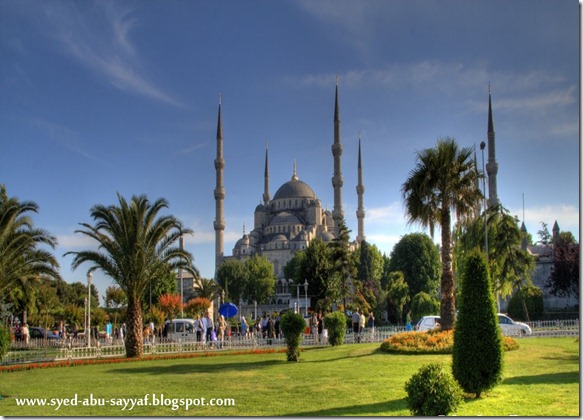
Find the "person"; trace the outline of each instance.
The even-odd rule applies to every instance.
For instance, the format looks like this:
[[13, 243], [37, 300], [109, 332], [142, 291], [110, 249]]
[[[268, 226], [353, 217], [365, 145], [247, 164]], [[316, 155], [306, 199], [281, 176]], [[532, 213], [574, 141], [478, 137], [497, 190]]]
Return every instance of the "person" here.
[[276, 338], [280, 339], [282, 335], [281, 333], [281, 329], [280, 325], [281, 323], [280, 316], [278, 315], [275, 322], [275, 330]]
[[248, 325], [246, 321], [246, 318], [243, 316], [241, 319], [241, 334], [243, 338], [247, 337], [248, 331]]
[[411, 319], [411, 315], [410, 310], [407, 314], [406, 319], [406, 329], [407, 331], [411, 331], [412, 330]]
[[223, 315], [219, 315], [218, 330], [218, 338], [219, 344], [218, 342], [218, 347], [221, 348], [223, 347], [224, 338], [227, 324]]
[[73, 339], [76, 340], [78, 335], [78, 327], [76, 323], [74, 323], [73, 326]]
[[64, 325], [62, 320], [60, 320], [57, 328], [59, 337], [64, 338]]
[[321, 340], [323, 332], [324, 326], [324, 321], [322, 313], [323, 312], [319, 312], [318, 315], [318, 329], [317, 327], [318, 333], [319, 341]]
[[318, 323], [319, 325], [317, 313], [315, 311], [312, 315], [310, 322], [310, 329], [316, 343], [318, 340]]
[[267, 332], [268, 344], [272, 344], [272, 340], [275, 336], [275, 327], [273, 319], [270, 314], [269, 316], [268, 314], [267, 321], [267, 328], [266, 326]]
[[[366, 324], [366, 319], [364, 313], [364, 311], [362, 311], [360, 315], [359, 324], [359, 329], [360, 333], [364, 333], [365, 328]], [[359, 343], [360, 341], [360, 336], [359, 338]]]
[[355, 336], [355, 341], [360, 342], [360, 340], [358, 336], [359, 333], [360, 315], [358, 307], [352, 314], [352, 320], [353, 332]]
[[200, 314], [197, 314], [194, 324], [194, 328], [196, 337], [196, 342], [199, 343], [201, 342], [202, 328], [202, 322], [200, 316]]
[[150, 330], [149, 325], [148, 325], [144, 327], [143, 334], [143, 340], [144, 344], [148, 344], [150, 339]]
[[24, 340], [26, 346], [28, 346], [29, 342], [29, 333], [28, 324], [26, 323], [25, 322], [22, 326], [21, 330], [21, 334]]
[[108, 322], [106, 325], [106, 340], [107, 344], [111, 344], [112, 342], [112, 326], [111, 322]]
[[210, 311], [207, 311], [204, 318], [205, 324], [206, 334], [205, 339], [206, 342], [211, 343], [211, 339], [212, 333], [214, 329], [214, 323], [210, 315]]
[[149, 324], [150, 332], [150, 339], [153, 344], [155, 340], [155, 325], [152, 319]]

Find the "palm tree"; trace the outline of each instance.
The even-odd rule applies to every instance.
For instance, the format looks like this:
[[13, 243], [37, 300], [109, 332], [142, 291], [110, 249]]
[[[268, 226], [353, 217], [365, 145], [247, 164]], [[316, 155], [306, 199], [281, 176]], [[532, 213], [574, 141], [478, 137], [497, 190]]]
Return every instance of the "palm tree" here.
[[193, 285], [194, 292], [196, 297], [206, 298], [211, 302], [219, 296], [221, 290], [219, 285], [212, 279], [208, 279], [197, 277]]
[[429, 229], [433, 238], [435, 224], [441, 225], [441, 254], [442, 264], [441, 287], [441, 327], [446, 330], [452, 328], [455, 318], [455, 286], [452, 262], [452, 210], [458, 220], [462, 220], [472, 215], [478, 201], [484, 198], [478, 187], [477, 178], [481, 175], [475, 169], [475, 163], [472, 156], [473, 148], [459, 148], [454, 139], [448, 137], [444, 139], [439, 139], [436, 147], [417, 152], [417, 165], [410, 173], [408, 178], [402, 186], [402, 193], [409, 224], [416, 222]]
[[197, 270], [192, 266], [192, 255], [175, 244], [183, 234], [191, 234], [192, 230], [184, 228], [179, 220], [172, 216], [157, 216], [161, 210], [168, 207], [166, 199], [159, 199], [152, 203], [144, 195], [132, 197], [129, 203], [118, 193], [119, 206], [95, 205], [91, 210], [91, 215], [95, 222], [94, 226], [87, 223], [80, 223], [85, 229], [77, 231], [99, 242], [99, 251], [88, 250], [79, 252], [67, 252], [75, 256], [71, 268], [76, 269], [85, 262], [92, 263], [88, 271], [99, 269], [114, 280], [126, 294], [128, 305], [127, 314], [128, 320], [126, 346], [126, 357], [139, 357], [143, 354], [142, 331], [142, 300], [151, 282], [170, 269], [183, 269], [195, 275]]
[[43, 229], [34, 228], [33, 221], [26, 213], [31, 212], [38, 213], [38, 205], [31, 201], [20, 202], [16, 197], [9, 198], [6, 193], [5, 185], [0, 185], [0, 293], [4, 294], [21, 283], [32, 281], [39, 281], [41, 277], [56, 279], [61, 279], [58, 269], [59, 265], [54, 256], [48, 250], [36, 248], [40, 245], [48, 246], [53, 249], [57, 246], [56, 238]]

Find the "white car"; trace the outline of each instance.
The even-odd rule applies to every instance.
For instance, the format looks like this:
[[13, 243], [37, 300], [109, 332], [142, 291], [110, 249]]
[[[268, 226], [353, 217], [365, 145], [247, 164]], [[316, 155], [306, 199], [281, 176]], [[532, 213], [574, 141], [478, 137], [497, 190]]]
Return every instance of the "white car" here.
[[511, 336], [532, 335], [532, 330], [528, 325], [524, 323], [514, 321], [506, 315], [498, 313], [499, 324], [503, 335], [506, 336]]
[[416, 325], [416, 331], [427, 331], [435, 328], [440, 326], [441, 321], [440, 316], [425, 316], [421, 318], [421, 319]]

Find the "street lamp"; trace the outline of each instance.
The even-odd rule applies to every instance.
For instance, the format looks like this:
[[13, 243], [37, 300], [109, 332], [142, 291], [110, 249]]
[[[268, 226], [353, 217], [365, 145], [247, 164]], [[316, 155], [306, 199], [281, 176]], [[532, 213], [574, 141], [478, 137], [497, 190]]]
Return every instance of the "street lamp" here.
[[308, 301], [307, 297], [308, 285], [307, 279], [306, 279], [304, 284], [305, 296], [305, 314], [307, 317], [308, 313]]
[[87, 275], [88, 287], [88, 295], [87, 304], [88, 302], [87, 311], [87, 327], [86, 331], [87, 337], [87, 347], [90, 348], [91, 346], [91, 327], [90, 316], [91, 294], [91, 280], [93, 276], [91, 271], [89, 271]]
[[[183, 310], [184, 306], [183, 285], [183, 279], [182, 268], [179, 268], [179, 276], [180, 284], [181, 308], [181, 318], [184, 318], [184, 312]], [[180, 250], [183, 251], [184, 247], [184, 240], [182, 234], [179, 239]]]

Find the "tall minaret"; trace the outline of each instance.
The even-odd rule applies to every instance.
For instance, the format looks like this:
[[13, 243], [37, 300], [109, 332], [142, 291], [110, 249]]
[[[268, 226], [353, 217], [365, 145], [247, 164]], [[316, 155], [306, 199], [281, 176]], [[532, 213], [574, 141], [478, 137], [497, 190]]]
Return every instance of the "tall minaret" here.
[[498, 164], [496, 160], [495, 143], [495, 133], [492, 115], [491, 92], [489, 86], [489, 99], [488, 122], [488, 131], [487, 135], [488, 139], [488, 161], [486, 165], [486, 170], [488, 177], [488, 184], [489, 192], [488, 207], [498, 205], [500, 202], [497, 195], [497, 180]]
[[356, 212], [358, 223], [358, 231], [357, 235], [356, 240], [359, 244], [365, 239], [364, 230], [364, 221], [365, 213], [363, 201], [363, 196], [365, 189], [363, 183], [362, 171], [361, 154], [361, 140], [359, 135], [358, 162], [358, 183], [356, 188], [358, 199], [358, 208]]
[[268, 146], [266, 143], [265, 169], [264, 178], [264, 190], [263, 197], [264, 205], [266, 205], [270, 202], [269, 183], [269, 177], [268, 156]]
[[338, 76], [336, 79], [335, 105], [334, 118], [334, 142], [332, 146], [332, 152], [334, 159], [334, 174], [332, 180], [332, 184], [334, 188], [334, 206], [332, 214], [335, 225], [335, 236], [338, 237], [339, 233], [339, 228], [340, 220], [344, 217], [344, 212], [342, 208], [342, 192], [343, 180], [341, 168], [341, 158], [343, 150], [343, 147], [340, 140], [340, 120], [338, 94]]
[[224, 211], [224, 199], [226, 194], [223, 184], [223, 172], [225, 164], [225, 160], [223, 158], [223, 140], [222, 129], [221, 106], [221, 97], [219, 97], [218, 119], [216, 140], [217, 142], [217, 155], [214, 163], [216, 171], [216, 187], [214, 191], [214, 194], [216, 202], [216, 215], [214, 223], [215, 235], [215, 278], [219, 267], [222, 264], [224, 256], [224, 239], [223, 237], [225, 228]]

